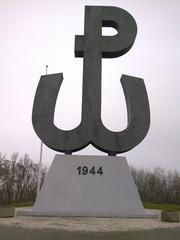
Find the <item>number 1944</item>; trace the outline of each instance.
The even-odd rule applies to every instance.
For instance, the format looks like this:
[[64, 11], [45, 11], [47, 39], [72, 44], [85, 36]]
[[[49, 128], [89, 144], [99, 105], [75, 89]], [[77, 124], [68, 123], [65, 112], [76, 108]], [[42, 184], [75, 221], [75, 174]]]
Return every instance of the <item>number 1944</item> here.
[[97, 168], [94, 166], [90, 168], [86, 166], [80, 166], [77, 168], [78, 174], [79, 175], [85, 175], [90, 174], [94, 175], [96, 174], [103, 175], [103, 169], [101, 165], [99, 168]]

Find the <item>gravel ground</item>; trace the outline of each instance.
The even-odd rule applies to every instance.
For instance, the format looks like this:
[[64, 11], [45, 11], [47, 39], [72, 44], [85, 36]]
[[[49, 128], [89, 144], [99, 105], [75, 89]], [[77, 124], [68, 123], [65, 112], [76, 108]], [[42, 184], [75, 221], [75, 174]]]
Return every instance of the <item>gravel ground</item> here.
[[169, 228], [180, 227], [180, 223], [175, 223], [161, 222], [160, 219], [153, 219], [135, 218], [129, 219], [131, 218], [98, 218], [90, 217], [92, 218], [80, 217], [30, 217], [18, 216], [14, 218], [0, 218], [0, 225], [14, 226], [31, 229], [54, 229], [72, 231], [98, 232], [103, 232], [124, 231], [145, 230], [156, 229]]

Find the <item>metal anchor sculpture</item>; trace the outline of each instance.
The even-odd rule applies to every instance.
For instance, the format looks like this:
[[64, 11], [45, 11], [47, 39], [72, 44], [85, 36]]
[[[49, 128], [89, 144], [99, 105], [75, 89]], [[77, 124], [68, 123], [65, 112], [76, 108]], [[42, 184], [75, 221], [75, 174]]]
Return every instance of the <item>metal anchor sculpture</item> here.
[[[116, 7], [94, 6], [85, 6], [85, 26], [84, 35], [79, 35], [75, 36], [75, 57], [80, 57], [84, 58], [83, 67], [83, 85], [82, 108], [82, 118], [79, 126], [69, 131], [61, 130], [54, 125], [54, 115], [56, 100], [63, 78], [62, 73], [42, 76], [37, 89], [34, 101], [32, 119], [34, 129], [41, 140], [48, 146], [54, 150], [68, 154], [82, 149], [88, 145], [91, 144], [100, 150], [112, 155], [125, 152], [133, 148], [141, 142], [146, 135], [148, 131], [150, 123], [150, 114], [147, 94], [143, 79], [125, 75], [122, 75], [121, 82], [125, 96], [127, 106], [128, 120], [128, 125], [126, 129], [120, 132], [113, 132], [107, 129], [103, 124], [101, 118], [101, 58], [113, 58], [121, 56], [130, 50], [134, 42], [137, 31], [136, 23], [133, 17], [126, 11]], [[114, 36], [102, 36], [102, 26], [107, 27], [112, 27], [116, 29], [118, 33]]]

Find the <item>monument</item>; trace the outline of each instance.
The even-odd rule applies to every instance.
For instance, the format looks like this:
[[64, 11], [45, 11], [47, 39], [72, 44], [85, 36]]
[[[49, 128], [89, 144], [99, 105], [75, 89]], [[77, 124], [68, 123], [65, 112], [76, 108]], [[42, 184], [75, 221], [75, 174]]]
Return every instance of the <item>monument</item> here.
[[[154, 216], [156, 215], [146, 213], [144, 209], [134, 183], [125, 157], [117, 157], [116, 154], [126, 152], [133, 148], [141, 142], [147, 134], [150, 123], [150, 113], [147, 93], [143, 79], [126, 75], [121, 76], [121, 81], [127, 105], [128, 125], [125, 130], [118, 132], [114, 132], [107, 129], [103, 124], [101, 118], [101, 58], [115, 58], [123, 55], [129, 51], [133, 45], [137, 31], [137, 26], [133, 17], [126, 11], [120, 8], [104, 6], [85, 6], [85, 12], [84, 35], [79, 35], [75, 36], [75, 57], [83, 58], [83, 83], [82, 106], [82, 116], [80, 125], [74, 129], [66, 131], [58, 128], [54, 125], [54, 114], [56, 101], [63, 78], [62, 73], [41, 76], [37, 89], [34, 101], [32, 117], [33, 126], [35, 131], [44, 144], [56, 151], [64, 153], [66, 155], [57, 154], [54, 159], [42, 188], [32, 209], [24, 211], [27, 215], [50, 216], [70, 216], [137, 217]], [[108, 154], [108, 156], [84, 156], [72, 155], [72, 153], [80, 150], [89, 145], [91, 144], [96, 148]], [[102, 36], [102, 27], [114, 27], [118, 33], [114, 36]]]

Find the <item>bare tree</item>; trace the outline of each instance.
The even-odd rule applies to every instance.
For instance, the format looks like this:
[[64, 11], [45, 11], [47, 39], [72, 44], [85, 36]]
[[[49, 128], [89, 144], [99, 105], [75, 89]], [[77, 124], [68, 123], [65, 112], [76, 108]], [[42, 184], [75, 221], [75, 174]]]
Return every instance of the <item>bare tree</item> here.
[[[11, 160], [7, 160], [4, 156], [3, 159], [1, 154], [0, 157], [0, 203], [6, 203], [21, 202], [34, 201], [36, 197], [37, 189], [37, 185], [38, 165], [34, 163], [33, 162], [26, 153], [23, 158], [19, 158], [19, 157], [18, 153], [14, 153], [11, 157]], [[41, 186], [43, 183], [47, 172], [47, 168], [42, 168]]]
[[180, 206], [180, 175], [177, 171], [171, 172], [166, 172], [164, 169], [160, 168], [156, 168], [152, 171], [143, 169], [137, 169], [133, 167], [131, 167], [131, 172], [138, 190], [140, 196], [142, 200], [142, 201], [156, 203], [162, 203], [179, 204]]

